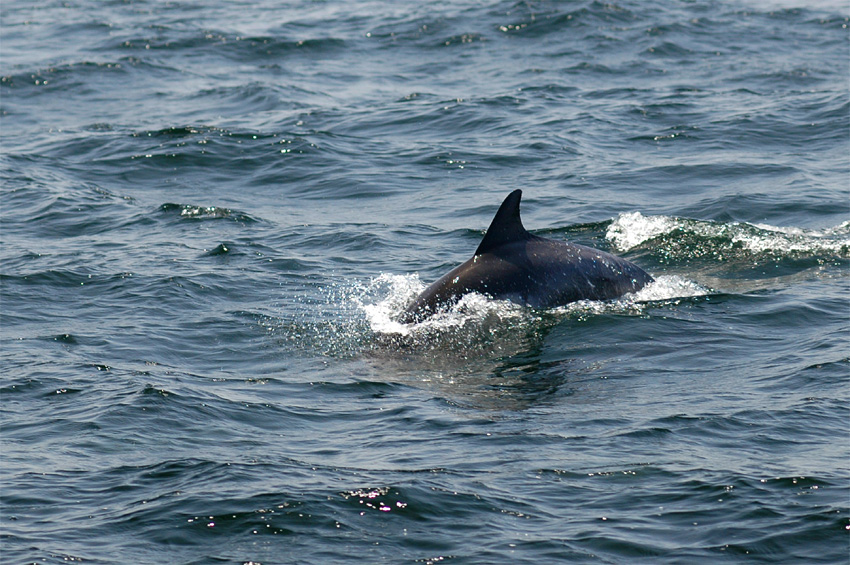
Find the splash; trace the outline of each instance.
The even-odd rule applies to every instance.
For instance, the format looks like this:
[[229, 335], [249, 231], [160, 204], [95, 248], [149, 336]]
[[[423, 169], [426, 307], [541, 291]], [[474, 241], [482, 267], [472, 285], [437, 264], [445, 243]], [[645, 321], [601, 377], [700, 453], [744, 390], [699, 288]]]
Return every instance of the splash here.
[[449, 310], [437, 313], [418, 323], [406, 324], [397, 321], [397, 317], [425, 288], [417, 274], [405, 275], [381, 274], [366, 285], [361, 294], [353, 298], [360, 309], [365, 313], [372, 331], [378, 334], [397, 334], [403, 336], [423, 336], [455, 331], [465, 328], [469, 328], [471, 324], [514, 323], [523, 321], [526, 315], [523, 308], [506, 301], [496, 301], [474, 293], [468, 294]]
[[365, 315], [372, 333], [426, 339], [451, 339], [463, 335], [466, 343], [477, 335], [479, 340], [496, 337], [499, 333], [511, 333], [520, 328], [529, 329], [544, 320], [556, 323], [563, 318], [584, 318], [591, 315], [612, 314], [643, 315], [649, 303], [671, 302], [686, 298], [708, 295], [712, 290], [682, 277], [674, 275], [663, 275], [637, 293], [629, 294], [613, 301], [601, 301], [583, 300], [560, 307], [539, 311], [504, 300], [493, 300], [476, 293], [466, 294], [456, 305], [445, 311], [439, 312], [418, 323], [404, 324], [397, 321], [399, 314], [425, 287], [417, 275], [382, 274], [369, 282], [353, 300]]
[[360, 295], [353, 297], [353, 301], [366, 314], [371, 330], [377, 333], [408, 335], [410, 327], [395, 320], [397, 315], [424, 290], [425, 286], [419, 279], [418, 274], [405, 275], [382, 274], [372, 279], [363, 289]]

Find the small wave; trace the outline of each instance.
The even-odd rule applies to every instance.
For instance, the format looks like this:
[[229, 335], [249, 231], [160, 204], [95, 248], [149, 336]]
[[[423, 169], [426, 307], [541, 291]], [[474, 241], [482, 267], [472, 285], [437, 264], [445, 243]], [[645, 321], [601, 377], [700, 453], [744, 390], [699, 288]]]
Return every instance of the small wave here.
[[[621, 251], [628, 251], [652, 242], [661, 243], [669, 251], [676, 247], [684, 257], [711, 254], [721, 259], [742, 254], [768, 254], [772, 256], [804, 256], [829, 255], [844, 258], [850, 257], [850, 220], [826, 230], [809, 230], [798, 228], [736, 222], [728, 223], [680, 218], [672, 216], [645, 216], [639, 212], [621, 213], [609, 226], [605, 237]], [[688, 242], [689, 252], [675, 242]]]
[[[269, 154], [284, 159], [316, 151], [317, 147], [315, 143], [299, 135], [287, 133], [270, 133], [255, 129], [228, 129], [204, 125], [180, 125], [161, 129], [136, 131], [131, 134], [132, 160], [140, 160], [139, 165], [156, 172], [166, 162], [168, 167], [188, 168], [197, 167], [207, 167], [212, 158], [220, 170], [241, 170], [249, 163], [254, 163], [260, 171], [269, 168], [279, 172], [281, 162], [276, 159], [269, 163]], [[253, 105], [250, 95], [238, 96], [232, 92], [229, 99], [216, 93], [211, 95], [222, 112], [229, 105], [235, 103]], [[268, 177], [258, 177], [257, 183], [270, 182]], [[68, 148], [78, 150], [79, 142]], [[103, 163], [103, 156], [97, 155]], [[106, 157], [114, 157], [110, 152]]]
[[503, 23], [498, 26], [498, 30], [503, 33], [516, 33], [528, 37], [537, 37], [562, 32], [565, 27], [587, 27], [595, 29], [599, 26], [608, 26], [633, 22], [637, 16], [632, 11], [612, 3], [594, 1], [579, 9], [565, 12], [561, 9], [538, 13], [539, 8], [535, 8], [533, 12], [523, 4], [518, 4], [517, 8], [522, 7], [512, 21]]
[[[176, 139], [199, 136], [203, 139], [222, 138], [232, 138], [238, 142], [255, 140], [279, 142], [279, 135], [275, 133], [267, 133], [260, 131], [246, 131], [232, 130], [214, 126], [202, 125], [184, 125], [166, 127], [161, 129], [138, 131], [130, 135], [135, 138], [153, 138]], [[217, 91], [205, 91], [204, 93]]]
[[253, 223], [258, 221], [244, 213], [226, 208], [213, 206], [205, 206], [186, 205], [171, 203], [165, 203], [159, 207], [159, 211], [168, 214], [174, 214], [178, 215], [180, 219], [199, 220], [224, 219], [245, 223]]
[[31, 92], [38, 92], [48, 90], [54, 92], [64, 92], [72, 86], [80, 86], [93, 80], [99, 75], [114, 74], [124, 74], [126, 71], [120, 62], [111, 61], [105, 62], [81, 61], [43, 68], [33, 72], [21, 72], [0, 77], [0, 87], [17, 88], [27, 88], [38, 87]]
[[282, 56], [291, 56], [299, 54], [329, 53], [345, 47], [347, 43], [344, 39], [332, 37], [317, 37], [298, 39], [273, 36], [243, 36], [227, 31], [182, 29], [161, 25], [156, 34], [115, 35], [103, 46], [110, 50], [120, 50], [139, 53], [152, 51], [173, 52], [196, 51], [229, 58], [238, 61], [247, 61]]

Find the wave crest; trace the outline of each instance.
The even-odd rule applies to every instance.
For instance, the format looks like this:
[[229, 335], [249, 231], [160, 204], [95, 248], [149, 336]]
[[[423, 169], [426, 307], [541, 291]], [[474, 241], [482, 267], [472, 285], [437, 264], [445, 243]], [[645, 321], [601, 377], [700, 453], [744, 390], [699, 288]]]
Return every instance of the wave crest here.
[[639, 212], [621, 213], [608, 227], [606, 237], [621, 251], [628, 251], [645, 245], [650, 242], [657, 244], [668, 256], [687, 258], [709, 255], [722, 259], [748, 254], [765, 254], [777, 257], [801, 257], [825, 255], [841, 258], [850, 258], [850, 220], [826, 230], [809, 230], [793, 227], [780, 227], [764, 224], [752, 224], [741, 222], [728, 223], [664, 216], [645, 216]]

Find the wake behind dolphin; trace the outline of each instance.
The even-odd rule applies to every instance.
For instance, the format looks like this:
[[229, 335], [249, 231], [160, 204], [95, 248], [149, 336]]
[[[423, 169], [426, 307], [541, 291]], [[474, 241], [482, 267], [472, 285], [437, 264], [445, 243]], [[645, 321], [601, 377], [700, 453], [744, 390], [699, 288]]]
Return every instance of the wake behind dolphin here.
[[399, 317], [402, 323], [419, 322], [440, 310], [449, 308], [469, 293], [478, 293], [493, 299], [506, 300], [535, 308], [547, 308], [563, 305], [583, 299], [596, 300], [607, 300], [640, 290], [654, 279], [639, 267], [630, 262], [603, 251], [580, 245], [543, 238], [529, 233], [522, 225], [519, 208], [522, 192], [518, 188], [504, 200], [472, 258], [455, 268], [428, 287]]

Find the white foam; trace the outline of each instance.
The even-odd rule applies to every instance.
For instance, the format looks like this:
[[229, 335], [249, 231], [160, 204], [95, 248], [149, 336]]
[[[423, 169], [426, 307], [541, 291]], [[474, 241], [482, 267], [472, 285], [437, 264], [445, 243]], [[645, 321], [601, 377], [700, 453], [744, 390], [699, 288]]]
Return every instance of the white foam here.
[[633, 300], [639, 302], [654, 302], [708, 295], [713, 291], [695, 282], [676, 275], [661, 275], [653, 282], [647, 285], [642, 289], [636, 293], [628, 295]]
[[850, 235], [850, 220], [837, 226], [823, 230], [809, 230], [793, 227], [779, 227], [766, 224], [752, 224], [760, 233], [737, 233], [732, 236], [733, 242], [740, 243], [749, 250], [756, 252], [805, 253], [818, 252], [830, 252], [839, 253], [850, 248], [850, 237], [840, 237]]
[[639, 212], [621, 213], [608, 227], [606, 237], [619, 251], [627, 251], [655, 238], [669, 235], [678, 230], [684, 234], [691, 234], [708, 239], [722, 238], [737, 246], [753, 253], [794, 254], [831, 253], [846, 254], [850, 246], [850, 220], [837, 226], [823, 230], [810, 230], [794, 227], [779, 227], [766, 224], [752, 224], [740, 222], [725, 223], [678, 218], [671, 216], [645, 216]]
[[606, 238], [614, 243], [619, 250], [626, 251], [658, 236], [668, 233], [677, 227], [676, 219], [668, 216], [645, 216], [638, 211], [620, 214], [607, 228]]

